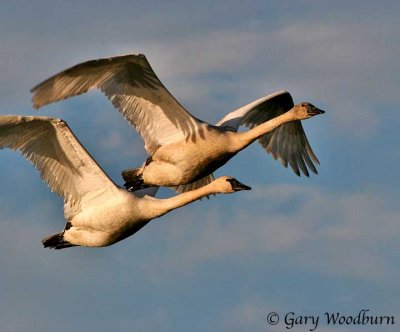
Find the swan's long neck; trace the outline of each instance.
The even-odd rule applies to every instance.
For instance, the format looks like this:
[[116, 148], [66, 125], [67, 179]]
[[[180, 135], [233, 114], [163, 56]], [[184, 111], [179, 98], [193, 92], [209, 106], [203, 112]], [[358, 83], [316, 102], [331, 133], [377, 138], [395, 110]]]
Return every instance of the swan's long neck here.
[[239, 151], [243, 149], [262, 136], [267, 133], [270, 132], [279, 126], [285, 123], [295, 120], [294, 114], [291, 110], [287, 112], [264, 123], [255, 127], [254, 128], [244, 132], [238, 133], [235, 137], [238, 150]]
[[153, 214], [153, 218], [159, 217], [175, 209], [179, 208], [204, 197], [210, 195], [217, 193], [213, 187], [213, 183], [210, 184], [194, 190], [182, 193], [170, 198], [164, 199], [154, 199], [151, 208]]

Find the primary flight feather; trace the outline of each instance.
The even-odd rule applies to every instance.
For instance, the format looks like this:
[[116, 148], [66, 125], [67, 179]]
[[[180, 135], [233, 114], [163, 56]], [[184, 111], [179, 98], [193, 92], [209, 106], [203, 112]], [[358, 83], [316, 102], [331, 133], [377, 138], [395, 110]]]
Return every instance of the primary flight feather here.
[[[173, 187], [178, 191], [182, 192], [199, 187], [212, 181], [212, 172], [224, 164], [237, 153], [258, 139], [263, 148], [286, 167], [289, 165], [298, 176], [302, 173], [309, 177], [309, 170], [317, 174], [315, 164], [320, 164], [308, 141], [300, 121], [325, 112], [309, 103], [294, 104], [291, 95], [285, 90], [261, 98], [226, 115], [215, 126], [200, 120], [193, 116], [174, 98], [157, 77], [144, 54], [120, 56], [84, 62], [65, 70], [41, 83], [32, 89], [34, 107], [38, 108], [44, 105], [84, 93], [93, 88], [100, 89], [138, 132], [143, 137], [146, 149], [150, 156], [141, 168], [123, 171], [126, 187], [132, 190], [154, 185]], [[247, 132], [237, 132], [240, 125], [250, 128]]]
[[21, 116], [5, 115], [0, 117], [0, 149], [7, 148], [19, 151], [38, 169], [43, 179], [55, 193], [64, 198], [64, 215], [67, 222], [63, 231], [44, 239], [43, 243], [45, 247], [59, 249], [75, 246], [83, 246], [98, 247], [111, 245], [135, 233], [151, 220], [205, 196], [220, 193], [232, 193], [237, 191], [251, 189], [230, 177], [220, 177], [204, 187], [166, 199], [159, 199], [149, 196], [155, 193], [153, 189], [138, 194], [132, 193], [116, 185], [112, 181], [99, 166], [80, 143], [69, 128], [65, 121], [53, 118], [33, 116]]

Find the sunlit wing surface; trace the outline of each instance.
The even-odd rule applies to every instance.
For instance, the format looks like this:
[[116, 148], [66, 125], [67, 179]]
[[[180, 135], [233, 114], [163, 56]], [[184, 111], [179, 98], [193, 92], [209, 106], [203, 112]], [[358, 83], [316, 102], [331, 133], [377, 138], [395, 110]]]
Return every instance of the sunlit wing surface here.
[[[301, 121], [298, 120], [286, 123], [259, 138], [259, 142], [267, 152], [271, 154], [274, 159], [278, 159], [286, 168], [289, 164], [294, 172], [300, 176], [300, 169], [304, 175], [309, 176], [308, 169], [317, 174], [314, 163], [319, 163], [307, 139], [306, 135], [302, 126]], [[219, 126], [227, 126], [237, 131], [240, 125], [246, 126], [251, 129], [288, 111], [294, 106], [293, 100], [289, 92], [285, 91], [281, 91], [276, 93], [263, 97], [228, 114], [216, 124]]]
[[101, 196], [112, 195], [118, 189], [115, 185], [93, 159], [80, 143], [63, 120], [45, 117], [27, 116], [0, 116], [0, 148], [8, 148], [20, 151], [24, 157], [30, 161], [39, 171], [43, 179], [49, 186], [51, 190], [64, 198], [66, 204], [70, 206], [76, 213], [85, 207], [85, 204]]
[[98, 88], [104, 93], [144, 139], [146, 149], [151, 155], [159, 146], [187, 139], [193, 138], [201, 122], [184, 109], [182, 105], [171, 95], [158, 78], [144, 55], [128, 55], [89, 61], [77, 65], [65, 70], [41, 83], [32, 89], [33, 95], [33, 104], [35, 108], [87, 92], [90, 88]]

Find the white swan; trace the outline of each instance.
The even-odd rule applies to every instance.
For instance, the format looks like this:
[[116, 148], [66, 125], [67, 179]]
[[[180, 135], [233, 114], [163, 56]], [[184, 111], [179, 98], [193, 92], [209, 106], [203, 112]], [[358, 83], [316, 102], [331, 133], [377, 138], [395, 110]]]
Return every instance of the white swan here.
[[[214, 126], [195, 118], [172, 96], [157, 77], [144, 55], [139, 54], [113, 57], [85, 62], [70, 68], [50, 78], [33, 88], [33, 104], [35, 108], [86, 92], [92, 88], [98, 88], [104, 93], [144, 139], [146, 149], [151, 156], [140, 169], [123, 171], [126, 188], [137, 189], [152, 185], [174, 187], [179, 192], [194, 189], [212, 181], [212, 172], [224, 164], [237, 153], [257, 139], [266, 151], [272, 154], [275, 159], [279, 159], [285, 167], [289, 164], [298, 176], [301, 171], [309, 177], [308, 167], [312, 172], [317, 173], [314, 163], [319, 163], [309, 144], [300, 121], [325, 112], [308, 103], [294, 105], [291, 95], [284, 90], [259, 99], [227, 115]], [[242, 133], [237, 132], [239, 125], [244, 125], [252, 129]]]
[[45, 117], [23, 116], [0, 116], [0, 148], [8, 148], [20, 151], [40, 172], [43, 179], [49, 186], [51, 190], [64, 198], [64, 214], [67, 221], [65, 228], [62, 232], [51, 236], [42, 241], [45, 247], [60, 249], [73, 246], [85, 246], [98, 247], [111, 245], [133, 234], [152, 220], [202, 197], [217, 193], [231, 193], [236, 191], [251, 189], [230, 177], [222, 177], [199, 189], [185, 193], [166, 199], [158, 199], [148, 196], [138, 197], [124, 189], [117, 187], [97, 164], [83, 147], [63, 120]]

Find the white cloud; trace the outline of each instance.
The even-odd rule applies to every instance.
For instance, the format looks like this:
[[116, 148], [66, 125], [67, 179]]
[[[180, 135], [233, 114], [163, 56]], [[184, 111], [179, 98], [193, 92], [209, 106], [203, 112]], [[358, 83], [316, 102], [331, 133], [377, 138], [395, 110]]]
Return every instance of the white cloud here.
[[[201, 112], [209, 112], [208, 108], [222, 112], [249, 100], [279, 89], [285, 88], [291, 90], [295, 101], [310, 100], [327, 109], [337, 132], [352, 137], [364, 139], [371, 137], [377, 130], [381, 121], [380, 101], [398, 103], [398, 78], [392, 64], [398, 63], [395, 57], [400, 48], [391, 42], [394, 31], [390, 29], [381, 29], [375, 24], [362, 25], [344, 21], [339, 24], [331, 24], [315, 21], [290, 23], [282, 28], [269, 31], [225, 31], [207, 32], [188, 40], [170, 41], [155, 43], [149, 50], [150, 59], [159, 75], [165, 78], [166, 85], [172, 87], [177, 97], [196, 105], [205, 105]], [[229, 95], [230, 100], [223, 104], [214, 100], [213, 94]], [[227, 75], [231, 78], [225, 81], [220, 79], [220, 75]], [[211, 74], [209, 81], [198, 80]], [[227, 94], [226, 86], [231, 90], [231, 94]], [[388, 55], [387, 48], [393, 49]]]
[[237, 207], [238, 213], [227, 221], [218, 211], [205, 211], [200, 216], [183, 214], [182, 220], [197, 220], [196, 232], [183, 222], [170, 222], [166, 236], [171, 244], [166, 253], [164, 259], [167, 269], [197, 265], [205, 262], [223, 260], [228, 258], [262, 254], [279, 257], [301, 269], [312, 270], [319, 274], [370, 280], [384, 280], [400, 274], [399, 267], [392, 265], [388, 251], [397, 245], [397, 235], [400, 231], [400, 225], [395, 221], [400, 212], [397, 208], [390, 208], [382, 198], [383, 193], [370, 191], [338, 194], [323, 191], [314, 186], [275, 185], [265, 188], [259, 188], [242, 199], [242, 207]]
[[[71, 65], [85, 60], [124, 53], [142, 52], [147, 55], [156, 72], [172, 93], [199, 117], [213, 122], [224, 113], [265, 94], [284, 88], [291, 91], [296, 101], [309, 100], [327, 109], [337, 132], [352, 137], [365, 139], [375, 133], [381, 122], [379, 102], [398, 102], [397, 55], [399, 51], [398, 44], [393, 42], [393, 36], [397, 35], [394, 27], [390, 25], [383, 27], [378, 23], [356, 23], [344, 20], [334, 23], [315, 21], [295, 21], [273, 27], [254, 27], [197, 31], [192, 34], [171, 34], [166, 39], [153, 35], [137, 40], [132, 36], [121, 34], [111, 36], [109, 32], [102, 36], [103, 29], [97, 23], [90, 27], [86, 27], [83, 35], [67, 34], [61, 43], [55, 39], [13, 31], [5, 38], [0, 65], [3, 84], [0, 93], [4, 97], [5, 107], [11, 109], [22, 106], [29, 107], [29, 89], [43, 79]], [[106, 44], [99, 44], [92, 36], [91, 29], [99, 29], [98, 38], [107, 40]], [[139, 22], [130, 22], [128, 27], [135, 29]], [[84, 36], [91, 37], [90, 42], [85, 41]], [[220, 111], [219, 117], [213, 114]]]
[[[351, 279], [351, 285], [380, 283], [372, 297], [375, 302], [396, 307], [397, 299], [391, 288], [400, 275], [398, 261], [399, 207], [395, 201], [397, 190], [389, 196], [384, 189], [362, 188], [357, 192], [342, 192], [316, 187], [278, 185], [262, 188], [258, 183], [251, 193], [235, 198], [215, 197], [212, 202], [195, 203], [153, 222], [133, 237], [106, 249], [75, 248], [57, 252], [42, 249], [40, 238], [63, 229], [62, 203], [44, 197], [45, 186], [28, 180], [38, 173], [17, 168], [3, 177], [2, 188], [13, 188], [0, 193], [1, 214], [0, 236], [2, 272], [1, 277], [6, 295], [1, 303], [3, 328], [13, 330], [49, 330], [67, 314], [78, 319], [65, 321], [61, 329], [96, 328], [106, 330], [116, 326], [124, 329], [135, 326], [143, 330], [176, 330], [177, 325], [192, 324], [182, 318], [182, 313], [198, 317], [216, 309], [224, 311], [227, 330], [256, 330], [248, 327], [267, 328], [264, 315], [271, 309], [264, 299], [248, 295], [266, 287], [266, 281], [257, 281], [240, 293], [241, 303], [228, 293], [222, 309], [211, 302], [212, 295], [198, 285], [207, 285], [209, 276], [220, 279], [231, 272], [226, 265], [245, 270], [254, 277], [261, 269], [260, 260], [285, 262], [297, 281], [305, 270], [332, 280], [333, 299], [311, 298], [321, 304], [337, 302], [346, 279]], [[398, 26], [394, 12], [383, 5], [379, 11], [363, 11], [364, 20], [358, 21], [349, 13], [347, 4], [328, 13], [324, 4], [307, 15], [285, 6], [266, 7], [234, 5], [234, 9], [206, 3], [200, 8], [184, 12], [182, 3], [159, 6], [144, 4], [145, 8], [127, 8], [125, 3], [95, 2], [85, 7], [59, 2], [55, 4], [17, 4], [13, 11], [1, 10], [0, 93], [4, 113], [32, 113], [29, 89], [50, 75], [81, 61], [123, 53], [142, 52], [147, 55], [156, 72], [173, 94], [201, 119], [216, 120], [225, 112], [270, 92], [283, 89], [290, 89], [296, 102], [306, 99], [327, 110], [326, 132], [331, 139], [344, 136], [344, 143], [351, 145], [354, 138], [374, 139], [385, 112], [394, 123], [398, 117], [388, 105], [398, 105], [399, 41]], [[97, 94], [85, 101], [95, 108], [105, 101], [86, 128], [93, 128], [92, 133], [80, 126], [82, 113], [72, 111], [66, 118], [90, 152], [100, 151], [98, 160], [118, 176], [121, 167], [139, 164], [144, 160], [143, 143], [122, 120], [105, 98]], [[393, 137], [387, 136], [387, 147], [381, 147], [387, 163], [397, 160], [398, 149], [393, 149]], [[204, 311], [178, 305], [204, 297]], [[348, 293], [347, 303], [357, 303], [368, 296], [357, 290]], [[367, 164], [377, 182], [381, 178], [376, 164]], [[300, 294], [298, 302], [306, 308], [310, 308], [310, 298]], [[57, 110], [66, 115], [73, 104], [60, 103]], [[42, 205], [17, 207], [22, 202], [29, 203], [32, 196]], [[282, 285], [274, 271], [267, 281]], [[47, 107], [37, 114], [57, 114]], [[234, 294], [233, 285], [224, 284], [223, 288]], [[94, 320], [105, 312], [108, 320]], [[292, 299], [281, 299], [285, 309]], [[342, 331], [320, 327], [318, 331]], [[215, 265], [222, 270], [208, 273]], [[54, 293], [61, 300], [54, 306]], [[221, 317], [214, 318], [211, 324], [217, 325]], [[327, 187], [334, 180], [322, 180]], [[270, 301], [278, 302], [277, 296], [271, 295]], [[199, 322], [199, 330], [209, 323]], [[311, 282], [299, 282], [307, 288]], [[347, 174], [350, 187], [352, 174]]]

